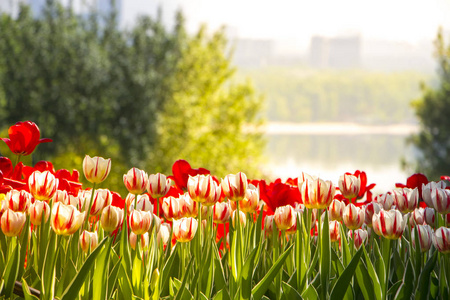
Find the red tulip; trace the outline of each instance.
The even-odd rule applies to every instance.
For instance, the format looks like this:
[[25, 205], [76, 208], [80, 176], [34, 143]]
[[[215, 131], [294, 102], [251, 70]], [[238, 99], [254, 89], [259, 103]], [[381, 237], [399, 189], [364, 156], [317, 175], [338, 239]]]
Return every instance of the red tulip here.
[[202, 175], [206, 175], [210, 174], [210, 171], [206, 169], [202, 168], [195, 169], [191, 168], [190, 164], [185, 160], [178, 160], [173, 164], [172, 169], [173, 176], [169, 176], [170, 179], [173, 179], [177, 187], [182, 190], [187, 190], [187, 185], [189, 177], [190, 176]]
[[9, 128], [8, 132], [9, 138], [0, 138], [2, 140], [6, 143], [12, 152], [18, 155], [28, 155], [32, 153], [35, 149], [37, 145], [41, 143], [52, 142], [52, 139], [46, 138], [40, 139], [40, 131], [37, 125], [29, 120], [24, 122], [18, 122], [14, 125]]
[[258, 185], [259, 186], [260, 194], [261, 199], [265, 202], [268, 208], [270, 209], [269, 214], [273, 214], [277, 207], [288, 205], [295, 207], [296, 204], [301, 202], [301, 198], [300, 193], [298, 188], [281, 182], [281, 179], [278, 179], [268, 185], [267, 185], [265, 181], [261, 180]]

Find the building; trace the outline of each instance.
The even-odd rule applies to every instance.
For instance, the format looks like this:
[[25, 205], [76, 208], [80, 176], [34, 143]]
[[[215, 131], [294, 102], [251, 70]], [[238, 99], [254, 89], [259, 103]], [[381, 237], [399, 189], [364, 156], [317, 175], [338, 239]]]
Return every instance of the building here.
[[335, 68], [339, 69], [352, 68], [357, 68], [361, 66], [362, 41], [359, 35], [354, 36], [329, 38], [320, 36], [314, 36], [311, 38], [309, 59], [312, 66], [320, 68]]

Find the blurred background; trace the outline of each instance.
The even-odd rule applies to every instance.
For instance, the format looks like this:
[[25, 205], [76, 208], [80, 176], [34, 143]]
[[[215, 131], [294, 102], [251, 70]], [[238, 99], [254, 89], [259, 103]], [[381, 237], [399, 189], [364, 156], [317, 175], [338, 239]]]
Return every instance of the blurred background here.
[[[345, 172], [366, 171], [369, 183], [378, 183], [374, 191], [384, 192], [416, 171], [424, 173], [431, 179], [450, 174], [450, 74], [450, 66], [450, 2], [445, 0], [316, 1], [198, 0], [0, 0], [0, 136], [6, 137], [8, 127], [18, 121], [29, 120], [36, 122], [43, 136], [52, 138], [54, 143], [40, 145], [29, 163], [43, 159], [52, 160], [57, 168], [80, 169], [84, 154], [113, 157], [113, 172], [119, 175], [108, 184], [121, 185], [121, 176], [133, 166], [145, 169], [148, 173], [163, 172], [170, 175], [172, 162], [185, 158], [194, 167], [205, 167], [218, 177], [244, 170], [250, 178], [279, 178], [298, 177], [301, 171], [335, 182]], [[1, 155], [10, 155], [4, 143], [0, 147]]]

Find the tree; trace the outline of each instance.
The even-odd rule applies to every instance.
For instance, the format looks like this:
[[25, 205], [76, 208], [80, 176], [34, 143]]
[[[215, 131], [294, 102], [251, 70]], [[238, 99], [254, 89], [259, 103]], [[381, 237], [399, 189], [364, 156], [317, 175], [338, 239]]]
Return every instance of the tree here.
[[442, 30], [440, 28], [435, 43], [435, 54], [439, 64], [438, 74], [439, 78], [439, 82], [436, 88], [432, 88], [423, 84], [422, 89], [423, 96], [412, 103], [420, 123], [420, 132], [410, 137], [409, 141], [416, 147], [419, 152], [416, 164], [416, 170], [426, 174], [431, 179], [438, 180], [440, 175], [446, 175], [450, 174], [450, 79], [450, 45], [446, 45]]

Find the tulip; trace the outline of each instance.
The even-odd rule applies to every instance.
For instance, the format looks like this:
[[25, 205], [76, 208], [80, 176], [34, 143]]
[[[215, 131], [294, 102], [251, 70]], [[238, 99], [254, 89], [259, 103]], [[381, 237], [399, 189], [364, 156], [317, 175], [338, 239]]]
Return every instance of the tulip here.
[[417, 208], [411, 213], [410, 220], [410, 224], [411, 226], [420, 225], [425, 225], [424, 210], [425, 212], [424, 208], [420, 207], [418, 208]]
[[286, 230], [292, 227], [296, 222], [296, 214], [293, 207], [289, 205], [286, 206], [278, 207], [275, 212], [274, 217], [275, 222], [279, 230]]
[[424, 214], [423, 212], [425, 222], [428, 226], [429, 225], [434, 228], [436, 227], [436, 220], [435, 211], [433, 208], [427, 207], [425, 208], [424, 209]]
[[274, 219], [274, 215], [268, 215], [270, 216], [266, 216], [264, 222], [264, 229], [266, 237], [271, 237], [274, 229], [273, 223]]
[[[67, 205], [70, 204], [67, 202], [69, 202], [68, 198], [69, 196], [68, 192], [64, 190], [57, 190], [54, 196], [53, 197], [53, 203], [60, 202]], [[79, 195], [81, 192], [80, 190]], [[80, 207], [79, 209], [81, 209]]]
[[351, 238], [353, 237], [354, 244], [357, 250], [358, 249], [359, 249], [361, 245], [365, 242], [367, 242], [368, 234], [368, 233], [366, 230], [362, 229], [358, 229], [353, 231], [349, 231], [348, 233], [350, 239]]
[[131, 230], [137, 235], [139, 235], [144, 234], [144, 233], [149, 231], [151, 224], [152, 224], [153, 214], [149, 212], [133, 210], [130, 215], [130, 220], [129, 218], [130, 226]]
[[11, 210], [15, 211], [26, 212], [31, 202], [32, 196], [31, 194], [24, 190], [18, 191], [20, 190], [10, 190], [6, 195], [4, 200], [8, 202], [8, 206]]
[[301, 185], [300, 191], [303, 201], [304, 205], [308, 208], [312, 208], [323, 209], [327, 208], [331, 203], [334, 197], [335, 192], [335, 188], [331, 181], [325, 181], [321, 179], [313, 179], [315, 180], [306, 179]]
[[383, 209], [378, 213], [374, 213], [372, 223], [375, 233], [384, 237], [388, 239], [397, 239], [401, 237], [403, 233], [406, 223], [409, 217], [408, 215], [402, 216], [399, 210], [392, 209], [388, 211]]
[[405, 213], [412, 212], [416, 208], [418, 203], [419, 197], [418, 189], [417, 188], [413, 189], [405, 188], [401, 188], [403, 189], [397, 189], [392, 192], [393, 199], [396, 206], [399, 211], [405, 214]]
[[[180, 195], [179, 200], [179, 204], [182, 218], [183, 217], [194, 217], [194, 218], [198, 216], [198, 203], [192, 200], [192, 199], [187, 192], [182, 195]], [[207, 207], [202, 207], [202, 213], [205, 208], [207, 213]], [[203, 213], [202, 216], [203, 218]], [[206, 218], [206, 213], [205, 216]]]
[[374, 202], [376, 202], [385, 210], [390, 210], [392, 206], [394, 203], [394, 199], [391, 193], [389, 192], [388, 192], [384, 194], [381, 194], [375, 197]]
[[450, 252], [450, 228], [443, 227], [439, 227], [434, 233], [433, 238], [433, 242], [434, 246], [438, 249], [438, 251], [445, 254], [449, 254]]
[[148, 177], [147, 173], [139, 169], [133, 167], [133, 168], [128, 171], [123, 177], [123, 180], [126, 187], [130, 194], [136, 194], [140, 195], [140, 194], [144, 193], [147, 188], [148, 184]]
[[84, 253], [88, 253], [88, 252], [93, 250], [97, 247], [98, 243], [98, 239], [97, 232], [91, 232], [84, 230], [80, 236], [79, 239], [79, 244]]
[[156, 174], [151, 174], [149, 177], [148, 185], [147, 190], [151, 197], [157, 199], [165, 196], [169, 190], [170, 189], [171, 181], [170, 179], [166, 179], [166, 176], [162, 174], [158, 173]]
[[[112, 196], [111, 192], [107, 189], [96, 189], [94, 192], [94, 196], [92, 200], [92, 204], [90, 208], [89, 215], [92, 216], [96, 216], [101, 213], [104, 207], [105, 207], [111, 204], [112, 200]], [[85, 210], [88, 211], [89, 209], [89, 202], [85, 202]], [[84, 200], [88, 200], [87, 198]]]
[[365, 215], [364, 220], [364, 222], [367, 226], [372, 227], [372, 218], [374, 213], [379, 213], [379, 212], [381, 209], [380, 205], [378, 203], [374, 202], [369, 202], [371, 203], [366, 204], [364, 208]]
[[106, 179], [110, 172], [111, 166], [111, 159], [105, 159], [101, 157], [92, 157], [92, 158], [88, 155], [86, 155], [83, 161], [83, 171], [86, 178], [89, 182], [96, 184], [103, 182]]
[[39, 171], [34, 171], [31, 175], [28, 180], [28, 184], [30, 192], [35, 199], [48, 202], [55, 194], [57, 189], [58, 183], [58, 179], [56, 179], [54, 175], [48, 171], [41, 172]]
[[349, 200], [353, 199], [357, 197], [359, 193], [361, 182], [359, 177], [349, 174], [345, 174], [340, 176], [338, 184], [339, 185], [339, 189], [344, 197]]
[[[433, 231], [429, 225], [417, 225], [416, 227], [417, 229], [419, 240], [420, 247], [422, 252], [427, 252], [430, 248], [432, 243]], [[415, 240], [415, 230], [412, 230], [411, 234], [413, 235], [411, 237], [412, 241], [413, 247], [416, 247]]]
[[[150, 200], [150, 198], [148, 194], [141, 194], [143, 195], [138, 195], [136, 207], [136, 210], [152, 212], [153, 214], [153, 206]], [[133, 194], [128, 194], [131, 195]]]
[[[146, 233], [140, 235], [140, 245], [142, 249], [146, 249], [148, 247], [149, 243], [149, 236], [148, 232], [144, 232]], [[136, 250], [136, 246], [138, 235], [137, 235], [133, 232], [131, 232], [129, 237], [130, 245], [133, 250]]]
[[365, 216], [365, 212], [363, 208], [357, 207], [352, 203], [351, 203], [344, 208], [343, 217], [343, 221], [344, 223], [347, 227], [348, 228], [352, 230], [360, 228], [364, 222]]
[[25, 213], [21, 212], [20, 211], [16, 212], [8, 208], [7, 208], [1, 217], [1, 228], [4, 234], [7, 236], [11, 237], [20, 235], [21, 232], [26, 220], [26, 216]]
[[109, 232], [116, 230], [121, 224], [123, 220], [123, 210], [119, 208], [114, 206], [108, 205], [103, 209], [102, 214], [100, 220], [101, 225], [104, 230], [104, 231]]
[[175, 238], [178, 242], [188, 242], [192, 240], [197, 230], [198, 224], [197, 220], [193, 218], [182, 218], [173, 222], [173, 234]]
[[342, 221], [343, 213], [345, 207], [345, 203], [336, 199], [333, 199], [328, 209], [329, 211], [330, 220], [333, 220]]
[[171, 224], [165, 223], [163, 224], [161, 224], [161, 226], [158, 231], [157, 236], [157, 242], [158, 244], [162, 243], [164, 247], [165, 246], [168, 244], [170, 237], [171, 230], [170, 225]]
[[434, 182], [432, 181], [426, 184], [422, 184], [422, 197], [424, 201], [427, 205], [429, 207], [433, 207], [433, 203], [431, 195], [436, 193], [436, 189], [445, 189], [446, 185], [445, 181]]
[[179, 199], [172, 196], [163, 199], [162, 207], [161, 207], [164, 214], [164, 217], [168, 220], [172, 221], [180, 218], [181, 216], [181, 210], [180, 208]]
[[336, 242], [340, 240], [340, 224], [338, 221], [334, 220], [329, 222], [330, 240], [332, 242]]
[[47, 222], [50, 215], [50, 208], [48, 204], [44, 201], [41, 201], [37, 200], [29, 207], [28, 211], [30, 216], [30, 220], [32, 224], [36, 226], [41, 225], [42, 220], [44, 215], [44, 223], [46, 223]]
[[24, 122], [18, 122], [14, 125], [9, 128], [8, 131], [9, 138], [0, 138], [2, 140], [6, 143], [9, 148], [14, 154], [21, 155], [25, 156], [31, 154], [35, 149], [37, 145], [41, 143], [52, 142], [52, 139], [46, 138], [40, 139], [40, 131], [37, 125], [29, 120]]
[[56, 234], [63, 235], [70, 235], [76, 232], [81, 226], [85, 218], [86, 212], [81, 213], [77, 210], [75, 206], [62, 204], [61, 201], [57, 203], [53, 204], [51, 215], [51, 225]]
[[295, 213], [295, 217], [294, 215], [295, 220], [294, 225], [289, 228], [286, 230], [286, 234], [292, 234], [296, 233], [297, 229], [297, 217], [301, 223], [302, 218], [301, 213], [299, 211], [295, 210], [294, 209]]
[[217, 202], [213, 207], [213, 222], [217, 224], [225, 224], [230, 219], [232, 210], [230, 204], [227, 202]]
[[[240, 211], [239, 212], [239, 217], [240, 225], [243, 227], [247, 226], [246, 225], [246, 216], [244, 212]], [[232, 214], [232, 221], [233, 227], [236, 227], [236, 222], [235, 222], [237, 210], [234, 210]]]
[[240, 210], [241, 210], [245, 213], [253, 213], [257, 211], [259, 199], [259, 194], [258, 190], [255, 186], [250, 184], [247, 189], [245, 195], [245, 197], [240, 201], [239, 206]]
[[245, 196], [246, 192], [248, 186], [247, 177], [244, 173], [240, 172], [236, 174], [229, 174], [222, 180], [221, 184], [222, 190], [227, 198], [232, 201], [238, 201], [242, 200]]
[[442, 214], [446, 214], [450, 213], [450, 190], [437, 188], [432, 190], [431, 195], [431, 202], [432, 206], [438, 213]]
[[154, 231], [154, 232], [158, 232], [159, 231], [162, 224], [161, 218], [155, 214], [152, 214], [153, 218], [152, 218], [153, 220], [149, 231], [155, 230]]
[[207, 206], [211, 206], [215, 204], [220, 198], [221, 192], [220, 188], [214, 180], [211, 175], [196, 175], [195, 177], [189, 176], [188, 183], [187, 188], [188, 186], [188, 192], [190, 197], [195, 201], [203, 204]]

